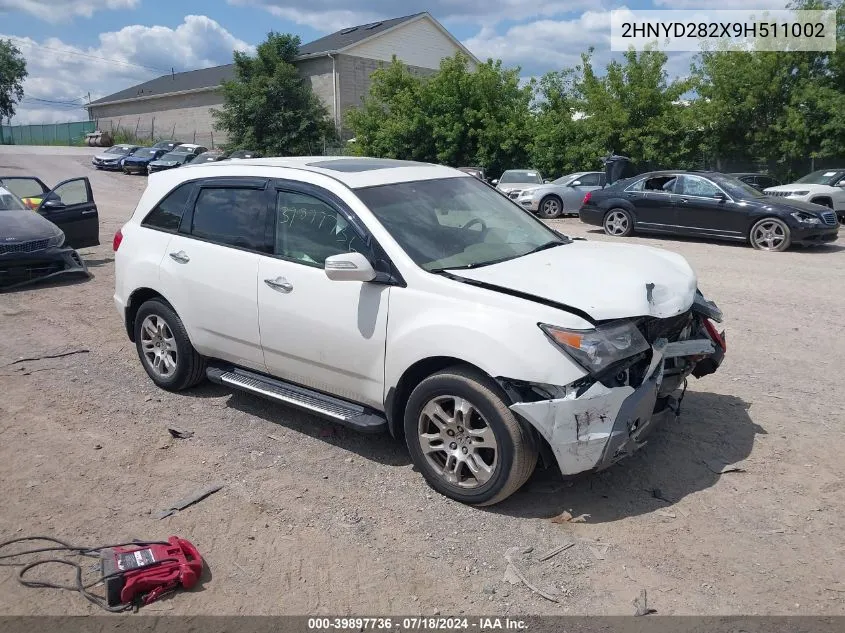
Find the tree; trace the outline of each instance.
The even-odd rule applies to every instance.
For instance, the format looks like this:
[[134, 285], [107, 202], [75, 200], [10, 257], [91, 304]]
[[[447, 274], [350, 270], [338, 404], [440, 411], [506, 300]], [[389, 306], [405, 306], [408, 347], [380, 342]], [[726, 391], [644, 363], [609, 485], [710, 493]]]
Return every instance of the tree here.
[[493, 175], [515, 165], [526, 165], [534, 126], [530, 108], [533, 92], [532, 84], [520, 86], [518, 69], [504, 69], [500, 62], [488, 61], [472, 69], [468, 57], [460, 53], [442, 61], [439, 71], [427, 78], [415, 75], [397, 58], [388, 66], [373, 73], [371, 89], [361, 106], [347, 114], [347, 123], [354, 130], [358, 152], [367, 155], [434, 162], [455, 166], [482, 166]]
[[269, 32], [266, 41], [258, 45], [255, 57], [239, 51], [234, 52], [235, 79], [223, 82], [224, 103], [221, 110], [211, 110], [217, 128], [227, 132], [229, 145], [248, 148], [273, 156], [315, 154], [327, 140], [334, 140], [336, 133], [326, 108], [312, 91], [309, 83], [300, 76], [293, 62], [299, 51], [300, 40], [297, 36]]
[[22, 98], [24, 93], [22, 83], [27, 75], [26, 62], [19, 49], [12, 44], [11, 40], [0, 40], [0, 120], [11, 118], [15, 112], [15, 105]]

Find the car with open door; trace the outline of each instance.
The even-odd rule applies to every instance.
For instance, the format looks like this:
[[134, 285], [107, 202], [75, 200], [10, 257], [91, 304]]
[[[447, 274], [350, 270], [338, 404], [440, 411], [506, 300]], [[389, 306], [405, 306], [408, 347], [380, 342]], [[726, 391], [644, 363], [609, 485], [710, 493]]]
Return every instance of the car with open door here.
[[[475, 177], [450, 167], [385, 159], [341, 157], [299, 157], [197, 164], [152, 175], [132, 216], [115, 235], [115, 307], [150, 381], [165, 390], [182, 391], [206, 379], [301, 409], [365, 433], [388, 432], [407, 443], [414, 465], [434, 489], [450, 498], [474, 505], [489, 505], [507, 498], [529, 479], [539, 459], [567, 475], [606, 468], [642, 446], [661, 418], [674, 418], [688, 376], [699, 378], [716, 372], [725, 354], [725, 337], [715, 329], [722, 313], [698, 291], [696, 275], [686, 260], [676, 253], [642, 246], [568, 239]], [[303, 477], [320, 476], [304, 467]]]
[[20, 198], [7, 188], [0, 184], [0, 292], [57, 277], [80, 276], [85, 277], [89, 276], [88, 270], [78, 253], [66, 243], [65, 234], [59, 227], [38, 213], [34, 213]]
[[832, 242], [838, 238], [838, 223], [834, 211], [824, 206], [790, 198], [770, 196], [732, 176], [716, 172], [670, 171], [644, 173], [615, 183], [608, 187], [585, 194], [580, 211], [581, 222], [603, 227], [606, 234], [617, 237], [625, 237], [635, 232], [646, 233], [672, 234], [750, 243], [757, 250], [784, 251], [792, 244], [811, 246]]
[[99, 245], [99, 217], [90, 182], [87, 176], [66, 180], [51, 188], [38, 178], [33, 176], [9, 176], [0, 174], [0, 185], [18, 197], [29, 210], [38, 214], [61, 229], [65, 237], [64, 243], [71, 248], [80, 249]]

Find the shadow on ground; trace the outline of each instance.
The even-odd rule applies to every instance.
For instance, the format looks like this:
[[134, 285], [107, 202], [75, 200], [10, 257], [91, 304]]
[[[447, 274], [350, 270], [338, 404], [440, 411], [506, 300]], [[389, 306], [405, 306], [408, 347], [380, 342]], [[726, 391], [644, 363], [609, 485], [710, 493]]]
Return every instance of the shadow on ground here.
[[[687, 243], [716, 244], [723, 246], [737, 248], [752, 248], [746, 242], [723, 240], [718, 240], [688, 236], [661, 234], [634, 233], [631, 237], [653, 240], [657, 242], [664, 242], [669, 241]], [[809, 247], [794, 245], [789, 248], [787, 252], [794, 252], [818, 254], [828, 254], [843, 251], [845, 251], [845, 246], [834, 243], [826, 243]], [[595, 235], [605, 235], [604, 229], [591, 229], [586, 232]]]
[[756, 434], [767, 434], [764, 429], [752, 421], [749, 415], [750, 404], [734, 396], [709, 393], [688, 392], [683, 403], [683, 412], [678, 422], [671, 421], [652, 435], [645, 447], [633, 456], [600, 473], [589, 473], [564, 480], [556, 467], [537, 471], [529, 482], [515, 495], [488, 510], [495, 513], [528, 518], [552, 518], [567, 510], [574, 516], [589, 514], [589, 523], [609, 522], [649, 513], [661, 508], [666, 508], [687, 496], [713, 486], [722, 477], [743, 477], [742, 473], [716, 474], [705, 463], [714, 461], [729, 464], [744, 460], [751, 454]]

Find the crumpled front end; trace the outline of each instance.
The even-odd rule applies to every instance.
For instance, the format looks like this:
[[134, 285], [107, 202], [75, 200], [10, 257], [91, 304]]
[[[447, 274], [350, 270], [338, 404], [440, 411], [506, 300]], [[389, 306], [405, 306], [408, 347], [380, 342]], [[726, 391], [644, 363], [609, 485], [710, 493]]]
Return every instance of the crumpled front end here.
[[499, 380], [515, 402], [510, 408], [533, 426], [548, 443], [563, 474], [568, 475], [606, 468], [643, 446], [648, 435], [666, 419], [679, 413], [678, 393], [689, 376], [702, 377], [716, 371], [724, 358], [725, 346], [724, 333], [718, 333], [710, 319], [721, 322], [721, 315], [715, 305], [705, 301], [699, 294], [690, 310], [678, 316], [664, 319], [648, 317], [639, 320], [638, 327], [651, 345], [649, 350], [625, 361], [602, 375], [586, 377], [568, 386], [532, 385], [504, 379]]
[[59, 247], [27, 252], [12, 253], [0, 256], [0, 292], [13, 289], [59, 277], [91, 277], [87, 267], [82, 259], [74, 249], [65, 247]]

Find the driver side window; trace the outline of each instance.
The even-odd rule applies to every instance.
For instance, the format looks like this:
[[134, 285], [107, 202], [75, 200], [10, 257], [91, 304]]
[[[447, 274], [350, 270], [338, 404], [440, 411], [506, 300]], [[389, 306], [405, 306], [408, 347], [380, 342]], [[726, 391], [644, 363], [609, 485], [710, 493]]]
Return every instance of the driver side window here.
[[680, 190], [680, 194], [684, 195], [709, 198], [715, 198], [720, 191], [717, 186], [704, 178], [697, 176], [690, 176], [686, 175], [681, 177]]
[[313, 266], [323, 267], [326, 257], [351, 252], [360, 252], [372, 260], [372, 252], [368, 245], [341, 214], [328, 204], [310, 195], [280, 190], [277, 194], [276, 209], [275, 254], [286, 259]]

